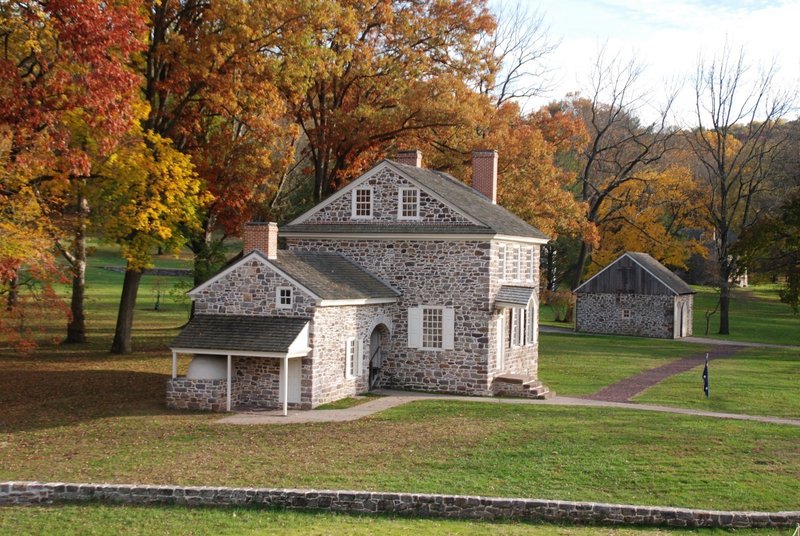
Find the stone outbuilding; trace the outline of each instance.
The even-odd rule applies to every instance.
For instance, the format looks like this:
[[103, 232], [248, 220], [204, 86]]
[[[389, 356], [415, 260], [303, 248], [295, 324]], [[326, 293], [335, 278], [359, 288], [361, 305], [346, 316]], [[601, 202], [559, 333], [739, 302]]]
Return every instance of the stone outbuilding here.
[[[472, 188], [446, 174], [423, 168], [419, 151], [401, 153], [396, 161], [385, 160], [279, 230], [285, 249], [278, 249], [278, 226], [273, 223], [250, 223], [245, 228], [243, 253], [217, 275], [189, 292], [197, 314], [173, 342], [173, 374], [167, 388], [168, 407], [222, 411], [246, 408], [308, 409], [375, 388], [408, 389], [479, 396], [508, 395], [531, 397], [549, 397], [549, 390], [538, 381], [538, 294], [540, 246], [548, 241], [543, 234], [496, 203], [498, 153], [492, 150], [474, 152]], [[177, 357], [180, 353], [193, 356], [187, 376], [177, 376]]]
[[648, 254], [637, 252], [627, 252], [575, 289], [576, 298], [575, 315], [575, 330], [579, 332], [626, 335], [659, 338], [680, 338], [692, 335], [693, 308], [694, 290], [676, 275]]

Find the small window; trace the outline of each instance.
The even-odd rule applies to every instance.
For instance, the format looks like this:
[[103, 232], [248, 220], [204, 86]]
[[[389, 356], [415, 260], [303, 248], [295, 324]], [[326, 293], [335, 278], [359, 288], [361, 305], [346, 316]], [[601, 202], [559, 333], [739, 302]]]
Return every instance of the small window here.
[[278, 309], [288, 309], [292, 307], [293, 303], [293, 295], [291, 287], [277, 287], [276, 292], [276, 304]]
[[352, 214], [353, 218], [368, 219], [372, 218], [373, 212], [372, 210], [373, 192], [371, 187], [361, 187], [355, 189], [353, 193], [353, 201]]
[[622, 312], [622, 318], [625, 319], [630, 319], [631, 317], [631, 313], [630, 309], [623, 309]]
[[419, 190], [416, 188], [399, 188], [399, 196], [398, 219], [419, 219]]
[[352, 379], [357, 376], [358, 366], [357, 350], [358, 346], [355, 338], [350, 338], [346, 340], [345, 347], [345, 378]]
[[506, 248], [505, 244], [500, 245], [498, 250], [499, 268], [499, 279], [505, 279], [506, 269]]

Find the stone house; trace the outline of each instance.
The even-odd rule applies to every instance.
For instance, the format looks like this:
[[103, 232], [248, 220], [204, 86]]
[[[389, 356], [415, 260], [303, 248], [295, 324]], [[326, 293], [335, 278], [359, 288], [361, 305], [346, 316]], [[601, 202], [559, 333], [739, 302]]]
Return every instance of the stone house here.
[[[497, 151], [474, 152], [472, 189], [446, 174], [422, 168], [419, 151], [400, 152], [396, 161], [384, 160], [345, 187], [279, 230], [286, 249], [278, 249], [278, 225], [254, 222], [245, 226], [243, 255], [210, 280], [189, 291], [197, 314], [172, 343], [174, 373], [167, 390], [167, 404], [175, 408], [222, 410], [247, 407], [308, 409], [378, 387], [485, 396], [500, 394], [533, 397], [547, 397], [550, 391], [537, 380], [538, 350], [538, 293], [540, 246], [548, 240], [543, 234], [497, 204]], [[176, 377], [176, 354], [193, 355], [187, 377]]]
[[575, 313], [575, 330], [579, 332], [626, 335], [660, 338], [678, 338], [692, 336], [692, 327], [694, 290], [680, 278], [648, 254], [636, 252], [627, 252], [575, 289], [576, 298]]

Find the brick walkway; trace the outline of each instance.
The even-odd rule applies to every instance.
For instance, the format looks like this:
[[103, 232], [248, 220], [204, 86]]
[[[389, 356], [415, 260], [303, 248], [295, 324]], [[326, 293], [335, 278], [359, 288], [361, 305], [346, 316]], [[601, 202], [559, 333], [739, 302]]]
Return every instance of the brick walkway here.
[[[634, 396], [674, 375], [690, 370], [703, 364], [705, 359], [706, 352], [676, 360], [627, 378], [604, 388], [597, 392], [586, 397], [587, 399], [614, 402], [629, 402]], [[720, 345], [707, 352], [709, 361], [730, 356], [742, 350], [744, 346]]]

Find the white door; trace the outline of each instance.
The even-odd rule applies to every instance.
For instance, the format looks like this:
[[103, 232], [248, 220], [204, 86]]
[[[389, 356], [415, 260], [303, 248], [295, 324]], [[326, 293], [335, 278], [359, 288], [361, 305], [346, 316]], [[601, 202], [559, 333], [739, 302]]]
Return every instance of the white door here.
[[505, 322], [505, 309], [498, 314], [496, 335], [497, 353], [497, 370], [502, 372], [505, 368], [504, 358], [505, 354], [504, 344], [505, 338], [504, 330]]
[[[288, 393], [288, 403], [301, 403], [301, 396], [300, 392], [302, 369], [302, 358], [294, 358], [288, 360], [288, 384], [289, 388]], [[281, 382], [279, 393], [279, 399], [282, 403], [284, 395], [283, 386]], [[281, 360], [281, 367], [283, 366], [284, 360]]]

